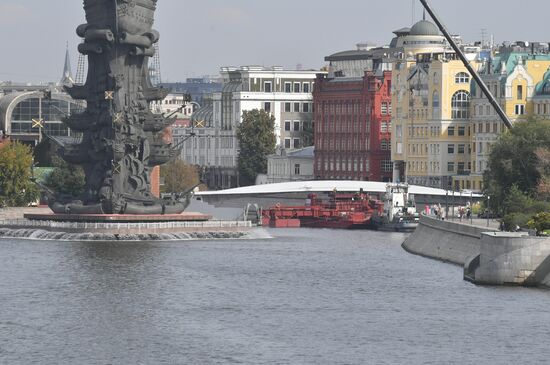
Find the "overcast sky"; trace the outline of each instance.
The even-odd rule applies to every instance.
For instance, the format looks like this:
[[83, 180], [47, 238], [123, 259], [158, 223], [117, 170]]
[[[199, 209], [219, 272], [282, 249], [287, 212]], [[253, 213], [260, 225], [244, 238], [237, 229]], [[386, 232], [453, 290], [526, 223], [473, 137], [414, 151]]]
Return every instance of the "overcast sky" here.
[[[218, 73], [220, 66], [259, 65], [278, 65], [294, 69], [298, 63], [307, 69], [324, 66], [324, 57], [335, 52], [354, 48], [356, 43], [364, 41], [374, 42], [379, 45], [387, 44], [392, 36], [392, 31], [412, 24], [412, 0], [342, 0], [336, 1], [314, 0], [159, 0], [155, 26], [161, 33], [160, 53], [163, 81], [180, 81], [186, 78]], [[61, 77], [66, 43], [68, 41], [75, 73], [78, 39], [75, 33], [76, 26], [84, 22], [84, 13], [81, 0], [0, 0], [0, 32], [3, 41], [0, 50], [0, 81], [8, 80], [29, 82], [58, 81]], [[431, 0], [432, 5], [452, 33], [461, 34], [466, 41], [480, 40], [482, 27], [499, 42], [506, 40], [550, 41], [548, 14], [550, 14], [550, 0], [525, 0], [521, 1], [499, 0]], [[421, 4], [416, 0], [416, 20], [422, 17]]]

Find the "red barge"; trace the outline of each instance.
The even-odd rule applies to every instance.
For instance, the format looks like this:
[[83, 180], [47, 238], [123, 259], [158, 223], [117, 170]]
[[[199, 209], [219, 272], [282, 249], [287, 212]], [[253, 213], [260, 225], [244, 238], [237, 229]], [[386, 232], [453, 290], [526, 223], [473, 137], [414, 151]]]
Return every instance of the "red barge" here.
[[305, 205], [301, 206], [285, 206], [278, 204], [262, 212], [262, 222], [264, 226], [268, 226], [274, 228], [296, 228], [300, 227], [319, 228], [360, 229], [370, 228], [372, 215], [380, 215], [383, 211], [383, 202], [373, 198], [361, 191], [358, 193], [338, 193], [337, 191], [329, 193], [329, 200], [325, 202], [318, 198], [316, 194], [309, 194]]

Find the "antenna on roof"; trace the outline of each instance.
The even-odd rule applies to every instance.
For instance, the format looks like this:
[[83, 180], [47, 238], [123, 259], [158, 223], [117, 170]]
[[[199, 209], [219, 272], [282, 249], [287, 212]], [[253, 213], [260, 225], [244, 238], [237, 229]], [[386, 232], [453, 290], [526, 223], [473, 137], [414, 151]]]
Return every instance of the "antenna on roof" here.
[[411, 22], [411, 26], [414, 25], [415, 21], [415, 0], [412, 0], [412, 7]]

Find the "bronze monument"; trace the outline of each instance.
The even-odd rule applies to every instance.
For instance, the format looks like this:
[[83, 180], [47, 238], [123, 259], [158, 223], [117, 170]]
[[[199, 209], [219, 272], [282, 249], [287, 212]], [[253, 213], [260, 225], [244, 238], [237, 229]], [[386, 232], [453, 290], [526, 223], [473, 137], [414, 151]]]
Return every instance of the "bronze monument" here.
[[69, 117], [63, 122], [72, 130], [81, 133], [82, 137], [61, 147], [58, 153], [69, 163], [83, 166], [86, 176], [86, 190], [82, 197], [71, 197], [58, 194], [49, 201], [50, 209], [59, 214], [178, 214], [183, 212], [189, 203], [189, 192], [170, 199], [159, 199], [151, 194], [151, 172], [154, 166], [165, 164], [180, 153], [179, 148], [166, 143], [162, 138], [163, 131], [173, 123], [172, 119], [151, 112], [149, 106], [152, 101], [164, 99], [170, 90], [152, 86], [149, 78], [148, 59], [154, 55], [154, 45], [159, 39], [159, 33], [152, 28], [157, 0], [84, 0], [87, 23], [77, 27], [77, 33], [84, 41], [78, 47], [79, 52], [88, 56], [88, 71], [86, 84], [69, 86], [65, 89], [74, 99], [87, 101], [87, 110]]

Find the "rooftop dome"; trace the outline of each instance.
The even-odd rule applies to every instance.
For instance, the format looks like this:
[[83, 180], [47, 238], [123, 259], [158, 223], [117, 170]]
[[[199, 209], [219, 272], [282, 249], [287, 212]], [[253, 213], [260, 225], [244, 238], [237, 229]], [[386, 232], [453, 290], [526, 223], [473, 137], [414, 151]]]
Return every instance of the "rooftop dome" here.
[[411, 29], [410, 34], [412, 36], [436, 36], [440, 35], [439, 32], [438, 28], [432, 23], [428, 21], [424, 20], [422, 20], [413, 25]]

